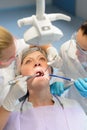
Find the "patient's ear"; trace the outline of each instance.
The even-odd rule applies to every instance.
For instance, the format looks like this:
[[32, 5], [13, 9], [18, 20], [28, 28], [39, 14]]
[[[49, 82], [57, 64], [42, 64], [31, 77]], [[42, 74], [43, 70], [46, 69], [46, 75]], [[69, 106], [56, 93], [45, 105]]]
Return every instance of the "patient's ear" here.
[[50, 66], [51, 68], [51, 73], [52, 75], [54, 71], [52, 66]]
[[[49, 66], [48, 70], [49, 68], [49, 74], [53, 74], [53, 67], [51, 66]], [[50, 81], [52, 77], [50, 75]]]
[[48, 70], [49, 68], [49, 74], [53, 74], [53, 67], [51, 66], [49, 66]]
[[[52, 66], [49, 66], [49, 74], [53, 74], [54, 71]], [[50, 79], [52, 78], [51, 76]]]

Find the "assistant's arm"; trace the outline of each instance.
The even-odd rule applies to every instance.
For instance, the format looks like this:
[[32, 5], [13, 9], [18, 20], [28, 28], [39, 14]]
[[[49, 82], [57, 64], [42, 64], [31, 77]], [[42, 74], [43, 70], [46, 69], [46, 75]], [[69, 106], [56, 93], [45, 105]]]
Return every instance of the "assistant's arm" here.
[[47, 44], [42, 46], [41, 45], [42, 49], [44, 49], [46, 51], [48, 60], [48, 65], [50, 65], [55, 68], [59, 68], [62, 64], [62, 60], [60, 56], [59, 55], [58, 51], [57, 50], [54, 46], [51, 45], [53, 44]]
[[5, 108], [1, 106], [0, 109], [0, 130], [4, 130], [3, 129], [5, 126], [8, 120], [11, 113], [11, 112], [6, 110]]
[[0, 108], [0, 130], [4, 130], [3, 129], [5, 126], [8, 120], [11, 113], [12, 112], [14, 111], [16, 106], [19, 102], [18, 103], [18, 99], [25, 95], [27, 92], [27, 86], [26, 77], [21, 77], [19, 81], [17, 81], [17, 83], [12, 86], [9, 91], [6, 97], [3, 102], [1, 107]]

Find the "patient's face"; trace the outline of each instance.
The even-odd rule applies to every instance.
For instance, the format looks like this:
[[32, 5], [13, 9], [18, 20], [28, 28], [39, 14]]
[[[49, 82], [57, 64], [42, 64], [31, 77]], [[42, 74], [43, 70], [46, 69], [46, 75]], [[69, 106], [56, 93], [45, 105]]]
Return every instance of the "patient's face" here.
[[32, 79], [35, 80], [36, 84], [39, 83], [41, 82], [39, 81], [47, 81], [48, 82], [50, 78], [49, 77], [48, 75], [50, 71], [50, 69], [47, 69], [48, 65], [47, 64], [47, 59], [41, 52], [37, 51], [35, 52], [34, 52], [30, 54], [27, 55], [23, 61], [21, 68], [21, 74], [25, 76], [26, 75], [30, 75], [39, 74], [41, 75], [37, 77], [33, 79], [33, 78], [28, 81], [28, 83], [29, 81], [31, 85], [31, 81]]

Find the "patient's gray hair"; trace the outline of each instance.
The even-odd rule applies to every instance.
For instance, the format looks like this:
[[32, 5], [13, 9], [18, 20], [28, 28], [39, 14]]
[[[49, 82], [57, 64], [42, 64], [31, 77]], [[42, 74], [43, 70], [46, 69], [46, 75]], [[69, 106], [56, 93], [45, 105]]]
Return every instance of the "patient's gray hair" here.
[[41, 52], [47, 59], [47, 54], [42, 48], [38, 46], [33, 46], [35, 47], [28, 47], [23, 50], [18, 56], [17, 63], [16, 75], [17, 77], [20, 73], [20, 68], [23, 62], [23, 61], [27, 55], [32, 53], [36, 51], [37, 51]]
[[37, 51], [41, 52], [47, 59], [47, 55], [46, 52], [39, 47], [29, 47], [31, 48], [27, 48], [22, 51], [22, 56], [21, 63], [22, 65], [23, 61], [27, 55], [32, 53], [36, 51]]

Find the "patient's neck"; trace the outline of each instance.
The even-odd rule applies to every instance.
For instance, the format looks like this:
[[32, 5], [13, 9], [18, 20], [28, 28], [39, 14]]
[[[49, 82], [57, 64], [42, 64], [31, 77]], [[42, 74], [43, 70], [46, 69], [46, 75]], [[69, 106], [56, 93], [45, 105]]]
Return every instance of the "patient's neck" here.
[[42, 92], [36, 93], [36, 92], [31, 94], [30, 92], [28, 101], [32, 103], [33, 105], [33, 107], [46, 106], [55, 104], [54, 103], [52, 99], [52, 94], [51, 96], [50, 91], [46, 91], [44, 92], [43, 90]]

